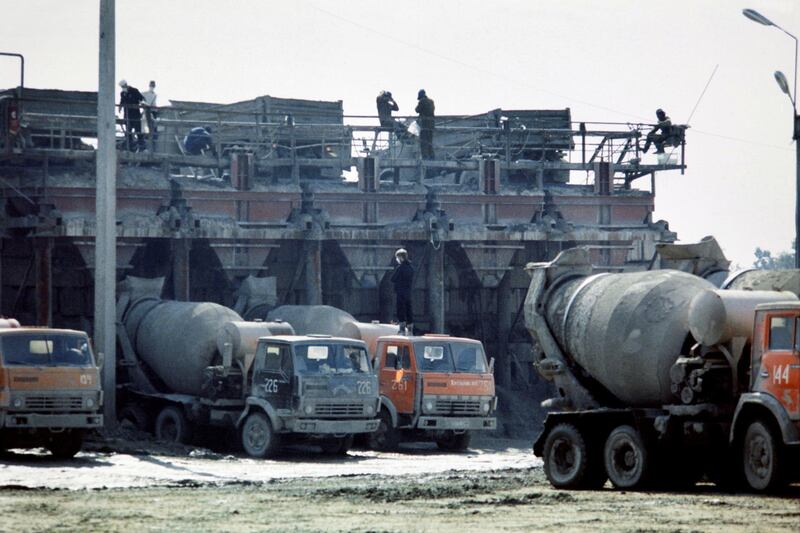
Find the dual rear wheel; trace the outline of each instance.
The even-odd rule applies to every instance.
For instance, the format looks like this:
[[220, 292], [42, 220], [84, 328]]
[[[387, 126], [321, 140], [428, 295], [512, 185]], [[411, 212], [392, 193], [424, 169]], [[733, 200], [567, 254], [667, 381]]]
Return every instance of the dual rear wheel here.
[[554, 487], [562, 489], [590, 489], [602, 487], [606, 480], [601, 457], [587, 446], [586, 438], [578, 428], [572, 424], [563, 423], [555, 426], [549, 433], [544, 445], [544, 469], [546, 477]]
[[565, 489], [597, 489], [602, 487], [608, 478], [617, 489], [635, 489], [642, 488], [650, 478], [651, 468], [651, 460], [649, 452], [639, 432], [630, 425], [621, 425], [612, 430], [601, 449], [598, 443], [591, 443], [587, 435], [572, 424], [562, 423], [555, 426], [549, 433], [544, 445], [544, 470], [547, 478], [554, 487]]

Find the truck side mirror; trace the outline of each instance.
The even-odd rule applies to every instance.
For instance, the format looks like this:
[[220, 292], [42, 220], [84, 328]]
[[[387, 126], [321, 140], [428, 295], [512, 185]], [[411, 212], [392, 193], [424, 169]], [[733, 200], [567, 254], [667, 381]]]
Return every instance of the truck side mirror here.
[[491, 357], [489, 363], [489, 373], [494, 373], [495, 359], [494, 357]]
[[103, 352], [98, 352], [96, 355], [96, 366], [101, 370], [104, 366], [105, 357], [105, 353]]

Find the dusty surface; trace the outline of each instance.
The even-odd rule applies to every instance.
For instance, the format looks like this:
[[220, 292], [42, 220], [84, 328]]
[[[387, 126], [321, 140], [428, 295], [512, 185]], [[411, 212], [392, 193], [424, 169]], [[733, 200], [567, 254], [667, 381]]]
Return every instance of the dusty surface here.
[[55, 461], [45, 450], [31, 451], [16, 450], [0, 456], [0, 486], [78, 490], [83, 489], [125, 488], [161, 485], [191, 485], [244, 483], [255, 484], [277, 480], [304, 477], [324, 478], [378, 475], [395, 476], [442, 473], [452, 470], [467, 472], [529, 468], [542, 463], [526, 449], [522, 449], [523, 442], [493, 441], [491, 447], [477, 447], [465, 453], [440, 452], [432, 443], [404, 447], [400, 453], [385, 453], [357, 449], [351, 450], [346, 457], [323, 456], [315, 446], [293, 446], [274, 460], [256, 460], [241, 453], [231, 454], [216, 453], [202, 448], [163, 448], [150, 451], [141, 446], [133, 446], [124, 453], [117, 453], [113, 448], [99, 447], [99, 451], [80, 452], [73, 461]]
[[483, 441], [467, 454], [444, 453], [422, 444], [391, 455], [356, 449], [343, 458], [325, 458], [310, 448], [295, 448], [276, 460], [258, 461], [242, 456], [215, 453], [199, 448], [143, 448], [143, 443], [114, 443], [91, 446], [72, 463], [51, 460], [44, 452], [11, 452], [0, 456], [0, 531], [88, 530], [95, 531], [432, 531], [484, 532], [501, 530], [702, 531], [797, 531], [800, 524], [800, 485], [779, 498], [718, 492], [710, 485], [701, 485], [686, 493], [628, 493], [609, 489], [589, 492], [567, 492], [552, 489], [544, 478], [539, 460], [532, 457], [524, 441]]

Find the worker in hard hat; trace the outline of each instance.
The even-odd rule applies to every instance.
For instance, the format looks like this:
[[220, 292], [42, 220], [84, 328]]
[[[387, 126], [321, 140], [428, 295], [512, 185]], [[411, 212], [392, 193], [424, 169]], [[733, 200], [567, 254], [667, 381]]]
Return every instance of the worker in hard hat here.
[[[127, 81], [123, 79], [118, 83], [121, 88], [119, 107], [123, 112], [127, 142], [127, 148], [131, 151], [137, 151], [144, 148], [144, 140], [142, 136], [141, 111], [140, 106], [144, 99], [140, 91], [135, 87], [128, 85]], [[135, 140], [134, 133], [136, 134]]]
[[420, 150], [422, 159], [434, 159], [433, 142], [433, 133], [435, 125], [434, 113], [435, 109], [434, 101], [428, 97], [425, 90], [421, 89], [418, 93], [418, 103], [415, 110], [418, 114], [418, 123], [420, 130]]
[[396, 310], [397, 320], [399, 324], [399, 334], [405, 334], [408, 330], [408, 333], [413, 334], [413, 321], [412, 302], [411, 298], [413, 285], [414, 269], [408, 256], [408, 252], [405, 249], [401, 248], [395, 252], [395, 258], [397, 265], [391, 278], [394, 288], [396, 299]]
[[647, 152], [651, 144], [655, 144], [657, 154], [663, 154], [665, 141], [672, 136], [672, 125], [671, 120], [662, 109], [657, 109], [656, 114], [658, 122], [651, 131], [647, 134], [646, 141], [643, 152]]

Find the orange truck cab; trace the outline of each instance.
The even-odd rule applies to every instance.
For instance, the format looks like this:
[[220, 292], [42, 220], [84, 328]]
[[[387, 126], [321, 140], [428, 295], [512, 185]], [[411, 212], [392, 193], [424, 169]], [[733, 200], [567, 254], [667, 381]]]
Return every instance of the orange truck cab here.
[[492, 371], [493, 362], [487, 362], [482, 343], [476, 340], [441, 335], [409, 336], [393, 335], [378, 338], [374, 354], [374, 367], [378, 375], [381, 402], [380, 423], [378, 430], [370, 436], [369, 443], [374, 449], [393, 450], [401, 440], [434, 440], [442, 450], [465, 450], [469, 445], [471, 431], [496, 429], [495, 411], [497, 404], [494, 379]]
[[4, 449], [18, 447], [47, 447], [56, 458], [71, 458], [81, 449], [84, 431], [103, 426], [103, 417], [99, 410], [102, 404], [102, 393], [97, 368], [88, 336], [82, 331], [20, 326], [15, 319], [0, 319], [0, 446]]
[[783, 302], [759, 305], [756, 309], [754, 330], [749, 369], [749, 389], [739, 397], [730, 434], [730, 442], [741, 449], [744, 462], [744, 474], [749, 485], [756, 490], [765, 490], [779, 486], [798, 477], [798, 468], [800, 464], [800, 302]]

